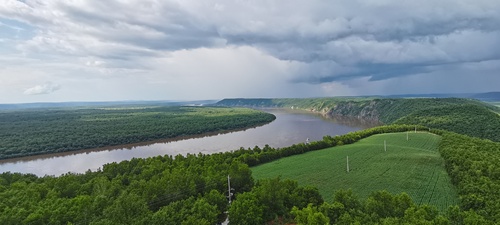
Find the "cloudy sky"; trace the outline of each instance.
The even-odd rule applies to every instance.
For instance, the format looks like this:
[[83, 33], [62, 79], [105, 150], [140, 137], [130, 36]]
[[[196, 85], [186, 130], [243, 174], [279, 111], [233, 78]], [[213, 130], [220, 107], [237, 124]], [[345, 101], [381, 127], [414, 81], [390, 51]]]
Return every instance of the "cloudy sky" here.
[[166, 100], [220, 99], [227, 97], [308, 97], [349, 95], [486, 92], [500, 90], [500, 0], [423, 0], [417, 1], [395, 0], [310, 0], [306, 1], [286, 0], [108, 0], [0, 0], [0, 103], [56, 101]]

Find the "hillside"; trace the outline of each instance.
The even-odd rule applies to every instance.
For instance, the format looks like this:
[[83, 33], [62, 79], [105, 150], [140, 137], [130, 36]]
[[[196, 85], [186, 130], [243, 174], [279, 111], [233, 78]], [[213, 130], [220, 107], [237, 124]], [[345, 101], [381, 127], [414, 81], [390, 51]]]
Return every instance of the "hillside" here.
[[493, 141], [500, 142], [500, 115], [484, 107], [476, 105], [450, 105], [447, 106], [425, 109], [412, 113], [397, 120], [394, 124], [416, 124], [438, 129], [442, 129], [459, 133], [474, 137], [478, 137], [488, 139]]
[[[345, 172], [345, 163], [343, 157], [349, 152], [351, 162], [365, 155], [356, 153], [352, 146], [366, 143], [370, 138], [363, 139], [355, 144], [311, 152], [286, 158], [285, 150], [280, 150], [282, 157], [275, 161], [255, 167], [253, 169], [255, 177], [271, 177], [279, 174], [283, 177], [293, 176], [304, 184], [313, 183], [323, 190], [323, 196], [327, 186], [341, 186], [346, 183], [359, 189], [355, 191], [339, 191], [334, 193], [333, 202], [320, 205], [311, 205], [301, 210], [292, 211], [297, 216], [295, 220], [300, 220], [305, 216], [313, 216], [317, 218], [328, 218], [331, 224], [351, 224], [355, 223], [364, 224], [400, 224], [498, 224], [500, 220], [500, 205], [498, 204], [500, 183], [500, 143], [461, 135], [441, 130], [432, 130], [433, 133], [441, 136], [438, 146], [438, 151], [442, 158], [448, 176], [442, 177], [450, 181], [456, 189], [460, 199], [458, 206], [452, 206], [447, 210], [446, 217], [435, 217], [439, 213], [428, 206], [424, 205], [419, 208], [413, 208], [412, 203], [401, 203], [401, 199], [405, 199], [404, 195], [390, 196], [386, 193], [378, 191], [371, 193], [365, 201], [357, 199], [357, 195], [366, 191], [367, 187], [377, 183], [366, 184], [366, 180], [373, 181], [371, 177], [350, 182], [344, 177], [351, 174], [331, 171], [335, 168]], [[381, 131], [394, 132], [399, 126], [392, 125], [387, 127], [382, 127], [365, 130], [334, 138], [328, 137], [322, 142], [342, 144], [341, 140], [356, 139], [376, 134]], [[372, 171], [381, 171], [376, 167], [386, 163], [391, 165], [391, 159], [395, 167], [402, 163], [391, 158], [382, 163], [364, 164], [359, 168], [353, 167], [352, 174], [370, 166], [370, 170], [366, 169], [366, 174], [377, 174]], [[386, 139], [383, 135], [376, 135], [377, 139], [373, 145], [379, 147], [374, 150], [367, 146], [363, 146], [361, 151], [371, 151], [367, 155], [374, 151], [382, 152], [381, 138]], [[424, 188], [429, 185], [424, 180], [415, 184]], [[412, 162], [406, 162], [407, 167], [400, 170], [405, 171], [412, 167]], [[401, 155], [397, 157], [402, 159], [412, 156]], [[307, 176], [307, 172], [321, 175]], [[423, 169], [432, 164], [423, 163]], [[365, 185], [359, 185], [355, 182], [365, 182]], [[329, 168], [317, 168], [325, 165]], [[378, 187], [388, 189], [393, 187]], [[419, 200], [414, 199], [417, 205]], [[431, 153], [425, 151], [424, 155]]]
[[319, 112], [325, 114], [347, 116], [375, 120], [389, 124], [404, 116], [420, 110], [449, 105], [475, 105], [485, 107], [494, 110], [499, 110], [491, 105], [476, 100], [457, 98], [403, 98], [387, 99], [383, 98], [379, 99], [371, 98], [349, 98], [338, 97], [334, 98], [316, 98], [294, 99], [224, 99], [215, 104], [220, 106], [257, 107], [291, 108]]
[[268, 99], [264, 98], [250, 99], [242, 98], [228, 99], [224, 99], [214, 104], [220, 106], [241, 107], [271, 108], [286, 108], [299, 109], [317, 112], [326, 113], [333, 107], [340, 103], [345, 102], [363, 102], [375, 99], [374, 98], [354, 97], [335, 97], [331, 98], [284, 98]]
[[472, 100], [453, 98], [420, 98], [416, 99], [379, 99], [359, 101], [341, 101], [331, 107], [327, 113], [331, 115], [351, 116], [363, 119], [369, 119], [378, 121], [386, 124], [390, 124], [402, 117], [421, 110], [447, 105], [463, 105], [467, 104], [478, 105], [484, 105], [486, 108], [486, 104]]
[[[314, 98], [310, 99], [225, 99], [217, 103], [217, 105], [226, 106], [271, 107], [284, 107], [317, 112], [331, 116], [345, 116], [368, 120], [377, 121], [386, 124], [394, 124], [392, 123], [420, 125], [438, 129], [444, 129], [459, 133], [481, 138], [485, 138], [495, 141], [500, 141], [498, 133], [500, 119], [497, 114], [500, 110], [499, 108], [489, 104], [475, 100], [459, 98], [408, 98], [386, 99], [352, 98]], [[434, 117], [434, 119], [427, 117], [427, 115]], [[465, 123], [460, 120], [466, 120]]]
[[[304, 221], [300, 219], [309, 216], [324, 218], [328, 218], [331, 224], [387, 224], [498, 224], [500, 220], [500, 206], [497, 200], [499, 198], [500, 176], [499, 172], [500, 144], [495, 142], [461, 135], [446, 131], [434, 129], [430, 132], [441, 136], [441, 140], [438, 145], [438, 151], [444, 162], [444, 166], [449, 177], [439, 177], [450, 180], [457, 191], [460, 200], [458, 206], [450, 207], [444, 217], [436, 217], [439, 213], [431, 207], [424, 205], [417, 207], [404, 194], [393, 196], [384, 191], [377, 191], [372, 193], [365, 199], [359, 200], [357, 195], [364, 190], [352, 191], [341, 190], [334, 193], [333, 202], [310, 205], [301, 209], [292, 210], [296, 221]], [[297, 174], [293, 179], [301, 179], [321, 185], [340, 186], [347, 182], [340, 173], [336, 173], [329, 170], [314, 168], [325, 165], [345, 171], [343, 159], [336, 163], [336, 158], [343, 158], [345, 153], [354, 154], [359, 158], [365, 155], [356, 154], [352, 149], [346, 150], [342, 153], [342, 148], [350, 148], [343, 144], [356, 142], [353, 146], [364, 143], [366, 137], [370, 136], [390, 132], [401, 132], [412, 128], [408, 126], [398, 125], [392, 125], [364, 130], [337, 137], [325, 137], [323, 141], [311, 143], [311, 146], [305, 145], [298, 145], [280, 149], [254, 149], [239, 156], [243, 161], [263, 168], [270, 164], [272, 168], [263, 173], [269, 177], [282, 172], [282, 178], [294, 171], [304, 171], [311, 170], [316, 175], [310, 176]], [[340, 150], [338, 157], [330, 157], [329, 153], [320, 146], [340, 146], [330, 150]], [[248, 204], [251, 199], [240, 198], [233, 205]], [[363, 189], [374, 184], [358, 185], [354, 182], [349, 184]], [[252, 191], [258, 198], [267, 194]], [[299, 157], [303, 156], [313, 160], [308, 167], [303, 165], [312, 161]], [[290, 167], [285, 164], [286, 160], [294, 161]], [[256, 205], [261, 204], [264, 206], [269, 203], [257, 201]], [[360, 182], [373, 180], [370, 176]], [[325, 159], [321, 153], [327, 155], [325, 163], [320, 162]], [[380, 138], [377, 151], [381, 151]], [[286, 182], [274, 186], [287, 186]], [[370, 151], [370, 147], [364, 146], [364, 150]], [[366, 173], [374, 174], [372, 168]], [[372, 166], [366, 163], [361, 168]], [[402, 164], [396, 160], [393, 165]], [[397, 157], [404, 158], [408, 156], [402, 155]], [[259, 171], [254, 171], [256, 177]], [[331, 195], [325, 197], [331, 199]], [[418, 199], [414, 203], [419, 204]], [[322, 174], [317, 177], [316, 173]], [[422, 165], [427, 166], [427, 162]], [[322, 179], [326, 177], [331, 179]]]
[[[351, 189], [362, 199], [367, 198], [373, 191], [386, 190], [394, 194], [405, 192], [418, 204], [436, 205], [441, 211], [445, 211], [448, 207], [458, 203], [458, 196], [443, 166], [443, 161], [437, 150], [441, 137], [433, 134], [425, 133], [410, 133], [408, 142], [406, 138], [406, 133], [392, 133], [371, 136], [353, 144], [329, 148], [300, 155], [284, 158], [252, 168], [253, 176], [257, 179], [272, 178], [280, 176], [284, 179], [298, 180], [299, 185], [309, 185], [317, 187], [325, 200], [331, 203], [335, 191], [341, 189]], [[349, 156], [349, 172], [346, 172], [346, 156]], [[384, 141], [387, 141], [387, 151], [384, 151]]]

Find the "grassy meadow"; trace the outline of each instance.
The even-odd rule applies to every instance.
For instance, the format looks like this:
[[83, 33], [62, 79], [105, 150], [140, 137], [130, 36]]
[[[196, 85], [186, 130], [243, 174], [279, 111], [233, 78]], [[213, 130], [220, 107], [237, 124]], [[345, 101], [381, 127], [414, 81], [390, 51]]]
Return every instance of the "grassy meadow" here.
[[[339, 189], [352, 189], [361, 199], [365, 199], [373, 191], [384, 189], [394, 194], [404, 192], [408, 193], [416, 204], [429, 204], [434, 205], [441, 210], [445, 210], [450, 205], [458, 204], [458, 196], [444, 168], [443, 160], [437, 151], [441, 137], [430, 133], [414, 133], [410, 132], [407, 139], [407, 133], [394, 133], [375, 135], [364, 139], [354, 144], [325, 149], [285, 158], [252, 168], [253, 175], [256, 179], [280, 177], [284, 179], [290, 179], [297, 180], [300, 185], [309, 185], [317, 187], [325, 200], [331, 202], [334, 192]], [[384, 141], [386, 141], [388, 150], [384, 151]], [[349, 173], [347, 169], [347, 156], [349, 160]]]

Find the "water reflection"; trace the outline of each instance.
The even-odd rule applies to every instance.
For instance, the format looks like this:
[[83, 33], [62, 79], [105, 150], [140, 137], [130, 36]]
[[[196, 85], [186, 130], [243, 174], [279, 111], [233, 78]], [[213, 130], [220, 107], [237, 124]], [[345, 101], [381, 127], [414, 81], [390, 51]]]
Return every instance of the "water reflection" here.
[[57, 153], [52, 153], [40, 155], [28, 156], [18, 158], [4, 159], [0, 159], [0, 165], [7, 163], [16, 163], [27, 162], [35, 160], [40, 160], [52, 158], [62, 157], [66, 157], [74, 155], [85, 154], [89, 154], [95, 152], [109, 151], [118, 150], [132, 150], [139, 147], [146, 147], [157, 144], [167, 144], [172, 142], [176, 142], [185, 140], [202, 138], [214, 136], [243, 131], [256, 128], [261, 126], [256, 126], [256, 127], [230, 131], [224, 132], [216, 132], [208, 133], [201, 135], [189, 135], [181, 137], [164, 139], [159, 140], [136, 143], [104, 147], [63, 152]]
[[172, 155], [204, 152], [206, 154], [235, 150], [241, 147], [250, 148], [257, 146], [262, 147], [267, 143], [272, 147], [283, 147], [302, 142], [308, 138], [312, 141], [321, 140], [323, 136], [328, 135], [333, 136], [371, 127], [378, 125], [353, 118], [344, 118], [338, 117], [326, 118], [317, 114], [279, 109], [266, 109], [265, 111], [272, 113], [277, 117], [275, 121], [263, 126], [240, 131], [223, 134], [214, 134], [213, 136], [193, 137], [189, 139], [171, 139], [158, 142], [141, 143], [110, 148], [104, 148], [46, 155], [4, 160], [0, 161], [0, 173], [8, 171], [26, 173], [31, 173], [41, 176], [46, 175], [58, 175], [70, 172], [81, 173], [89, 170], [95, 170], [110, 162], [117, 162], [134, 158], [143, 158], [167, 154]]

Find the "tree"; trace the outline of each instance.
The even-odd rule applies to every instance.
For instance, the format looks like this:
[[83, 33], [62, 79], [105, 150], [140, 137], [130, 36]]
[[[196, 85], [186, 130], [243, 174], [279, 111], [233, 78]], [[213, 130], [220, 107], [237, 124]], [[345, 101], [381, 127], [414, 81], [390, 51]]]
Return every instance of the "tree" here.
[[228, 202], [225, 196], [216, 190], [211, 190], [205, 197], [206, 201], [211, 205], [217, 206], [216, 207], [216, 211], [218, 212], [217, 221], [218, 222], [222, 222], [225, 220], [226, 216], [224, 212], [226, 212], [228, 208]]
[[307, 207], [300, 210], [299, 208], [295, 207], [292, 208], [291, 214], [295, 216], [295, 223], [296, 221], [298, 225], [328, 225], [330, 221], [328, 217], [323, 214], [323, 213], [319, 212], [317, 207], [313, 206], [313, 204], [309, 204]]
[[263, 223], [263, 216], [264, 208], [259, 202], [256, 195], [251, 192], [247, 192], [237, 195], [236, 201], [233, 201], [229, 209], [229, 223], [237, 225], [254, 225]]
[[151, 214], [146, 203], [143, 198], [133, 193], [123, 192], [114, 202], [111, 206], [107, 208], [104, 212], [105, 217], [117, 224], [143, 224], [145, 219]]
[[334, 193], [334, 202], [336, 202], [341, 203], [346, 211], [351, 211], [360, 210], [362, 205], [358, 199], [358, 197], [353, 193], [351, 189], [347, 190], [339, 190]]

